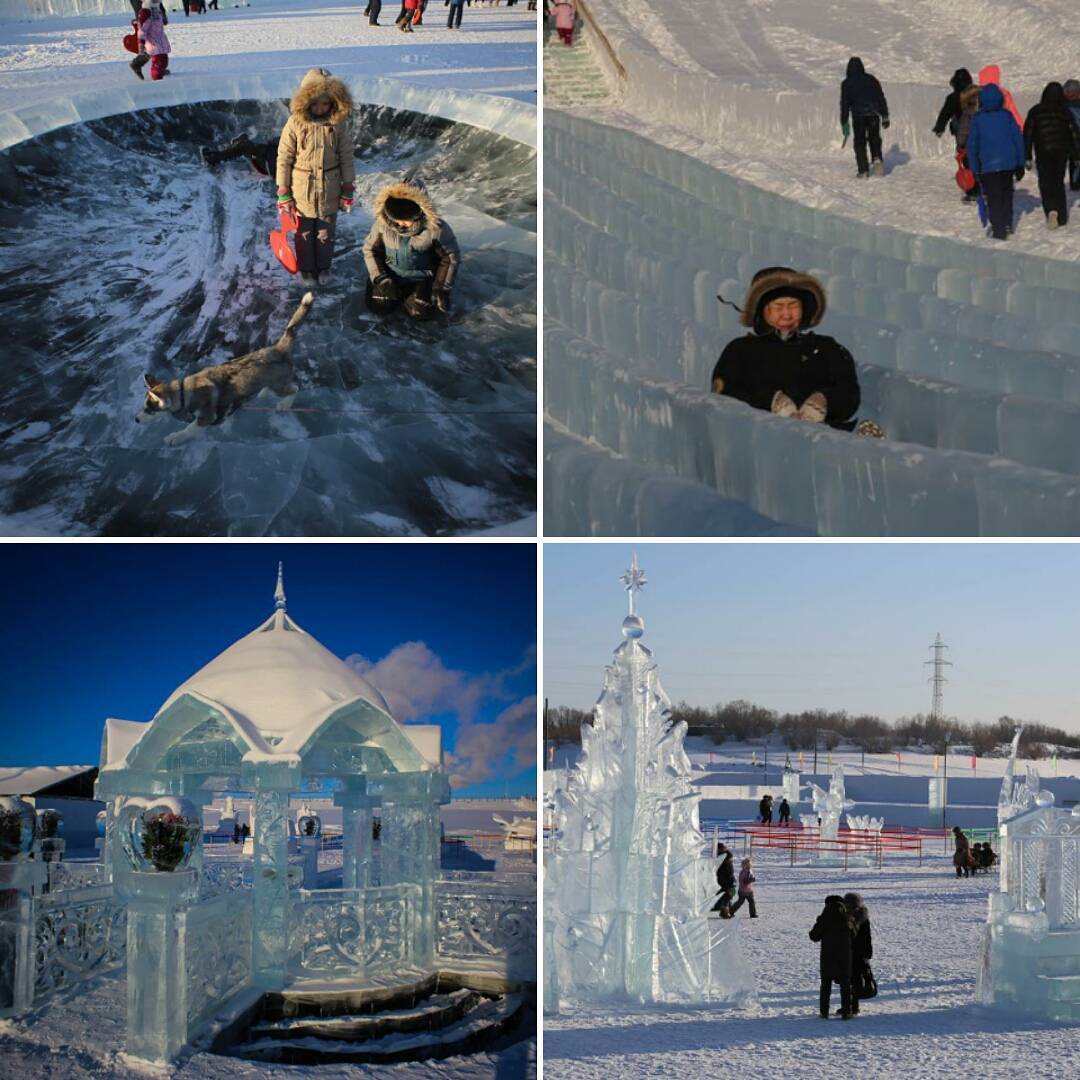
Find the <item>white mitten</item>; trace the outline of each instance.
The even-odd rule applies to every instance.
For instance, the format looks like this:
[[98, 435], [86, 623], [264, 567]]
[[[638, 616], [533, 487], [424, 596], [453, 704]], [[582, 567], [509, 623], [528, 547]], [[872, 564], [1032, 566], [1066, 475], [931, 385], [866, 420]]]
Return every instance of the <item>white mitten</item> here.
[[827, 414], [827, 400], [822, 392], [815, 392], [806, 399], [798, 410], [797, 415], [802, 420], [814, 423], [823, 423]]
[[797, 415], [798, 409], [792, 400], [782, 391], [779, 390], [773, 396], [770, 408], [773, 414], [784, 417], [791, 417]]

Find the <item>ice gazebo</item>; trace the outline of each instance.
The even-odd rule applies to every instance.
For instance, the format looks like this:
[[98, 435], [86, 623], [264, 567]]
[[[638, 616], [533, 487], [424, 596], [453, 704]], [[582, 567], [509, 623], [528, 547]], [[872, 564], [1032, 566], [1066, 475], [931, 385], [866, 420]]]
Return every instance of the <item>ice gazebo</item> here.
[[[284, 1060], [381, 1060], [343, 1039], [357, 1025], [341, 1021], [331, 1036], [340, 1052], [262, 1050], [268, 1025], [283, 1039], [288, 1018], [366, 1015], [363, 1038], [404, 1030], [402, 1016], [414, 1005], [424, 1028], [465, 1026], [474, 1046], [478, 1030], [502, 1031], [518, 1018], [535, 978], [535, 884], [495, 881], [492, 874], [440, 875], [440, 806], [450, 801], [439, 726], [399, 725], [379, 691], [310, 635], [288, 614], [280, 567], [273, 614], [175, 689], [148, 724], [108, 719], [103, 734], [97, 796], [106, 803], [101, 866], [75, 890], [40, 896], [30, 887], [19, 919], [37, 956], [23, 961], [21, 998], [5, 1011], [14, 1015], [52, 988], [42, 974], [52, 963], [67, 970], [64, 986], [86, 973], [126, 963], [129, 1055], [167, 1062], [212, 1025], [219, 1033], [210, 1050], [252, 1044], [250, 1056]], [[299, 855], [289, 855], [290, 800], [300, 802], [318, 790], [342, 809], [341, 886], [320, 889], [316, 871], [321, 822], [311, 813], [302, 822]], [[227, 793], [251, 793], [253, 857], [222, 856], [203, 848], [202, 808]], [[380, 1029], [379, 1007], [395, 1013]], [[373, 815], [379, 818], [378, 840], [373, 839]]]

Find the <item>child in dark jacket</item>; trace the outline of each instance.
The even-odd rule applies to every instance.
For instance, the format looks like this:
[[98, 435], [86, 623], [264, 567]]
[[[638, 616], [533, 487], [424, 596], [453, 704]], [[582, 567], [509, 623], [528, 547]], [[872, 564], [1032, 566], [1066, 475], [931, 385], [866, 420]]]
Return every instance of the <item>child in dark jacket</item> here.
[[973, 79], [969, 71], [965, 68], [960, 68], [955, 71], [950, 81], [951, 92], [947, 95], [932, 129], [934, 134], [941, 138], [947, 127], [955, 136], [957, 133], [957, 126], [961, 113], [961, 96], [966, 88], [973, 86]]

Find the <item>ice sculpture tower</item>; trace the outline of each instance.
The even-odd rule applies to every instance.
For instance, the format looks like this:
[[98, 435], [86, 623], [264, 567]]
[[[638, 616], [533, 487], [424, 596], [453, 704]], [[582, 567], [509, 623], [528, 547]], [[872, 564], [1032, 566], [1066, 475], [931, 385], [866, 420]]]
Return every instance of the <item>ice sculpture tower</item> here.
[[635, 557], [622, 579], [629, 596], [629, 612], [622, 625], [624, 641], [615, 651], [591, 724], [582, 725], [582, 757], [553, 796], [554, 836], [546, 870], [550, 933], [545, 935], [548, 1009], [557, 1008], [557, 997], [582, 999], [627, 998], [641, 1002], [741, 1001], [753, 996], [753, 981], [739, 949], [736, 924], [706, 917], [716, 895], [715, 862], [699, 829], [698, 794], [691, 784], [690, 761], [684, 749], [685, 723], [671, 723], [669, 705], [649, 649], [641, 643], [645, 624], [636, 609], [636, 596], [647, 583]]

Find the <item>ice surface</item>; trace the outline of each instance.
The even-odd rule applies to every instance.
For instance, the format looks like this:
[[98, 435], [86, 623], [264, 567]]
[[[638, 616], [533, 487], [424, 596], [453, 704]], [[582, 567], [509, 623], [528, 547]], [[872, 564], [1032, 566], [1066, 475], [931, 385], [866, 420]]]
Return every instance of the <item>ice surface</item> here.
[[[1016, 266], [947, 238], [908, 235], [830, 216], [756, 189], [704, 163], [628, 132], [552, 111], [545, 122], [545, 183], [550, 211], [544, 219], [547, 316], [546, 411], [552, 420], [641, 466], [704, 483], [772, 519], [824, 534], [887, 535], [1071, 534], [1075, 529], [1080, 447], [1075, 437], [1079, 404], [1080, 308], [1057, 283], [1070, 279], [1048, 260], [1026, 255], [1017, 261], [1025, 279], [1010, 277]], [[708, 393], [711, 368], [724, 343], [741, 332], [733, 309], [709, 302], [716, 291], [739, 304], [753, 270], [776, 261], [823, 268], [830, 306], [821, 330], [849, 346], [858, 362], [863, 392], [861, 415], [881, 422], [889, 438], [881, 443], [787, 422]], [[557, 506], [548, 526], [566, 535], [583, 526], [559, 522]], [[614, 535], [613, 522], [591, 519], [590, 530]], [[1009, 514], [1010, 499], [1025, 507]]]
[[[553, 797], [554, 832], [549, 857], [545, 859], [546, 920], [551, 924], [545, 938], [548, 991], [569, 1000], [628, 998], [640, 1002], [748, 1002], [754, 995], [752, 976], [743, 960], [734, 924], [711, 927], [707, 914], [715, 895], [715, 860], [707, 855], [698, 820], [699, 793], [692, 787], [690, 763], [683, 746], [686, 724], [671, 722], [669, 706], [649, 650], [639, 641], [645, 624], [636, 611], [635, 595], [645, 583], [636, 561], [623, 579], [630, 594], [630, 613], [623, 623], [624, 643], [616, 649], [591, 725], [582, 726], [582, 755]], [[548, 1001], [544, 1008], [557, 1012], [558, 1002]]]
[[[197, 163], [197, 148], [245, 131], [257, 139], [275, 137], [286, 113], [281, 102], [252, 100], [144, 112], [65, 127], [8, 149], [4, 175], [7, 272], [0, 289], [10, 337], [8, 392], [0, 398], [0, 464], [9, 470], [0, 513], [14, 517], [49, 509], [55, 532], [74, 533], [205, 535], [455, 533], [525, 518], [535, 507], [535, 151], [528, 144], [431, 116], [366, 106], [358, 114], [359, 209], [340, 219], [334, 286], [322, 292], [293, 349], [301, 390], [288, 414], [275, 412], [276, 400], [259, 399], [180, 449], [163, 445], [173, 420], [135, 425], [144, 371], [173, 377], [263, 345], [274, 339], [297, 304], [296, 288], [272, 259], [265, 236], [273, 220], [270, 189], [239, 162], [208, 172]], [[449, 328], [379, 321], [365, 308], [360, 248], [377, 188], [410, 167], [418, 169], [459, 237], [464, 255]], [[105, 175], [133, 188], [90, 216], [83, 212]], [[476, 108], [478, 122], [521, 124], [522, 105], [500, 102]], [[479, 496], [462, 502], [439, 497], [457, 484]], [[28, 438], [27, 420], [48, 426]]]

